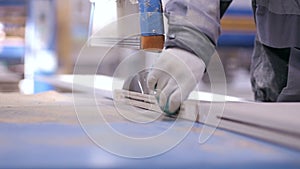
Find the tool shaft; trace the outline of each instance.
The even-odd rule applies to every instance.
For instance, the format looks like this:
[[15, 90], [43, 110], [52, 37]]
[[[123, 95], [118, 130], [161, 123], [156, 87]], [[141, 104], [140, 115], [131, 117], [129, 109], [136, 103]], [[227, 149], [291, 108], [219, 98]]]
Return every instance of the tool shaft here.
[[163, 16], [163, 12], [161, 0], [139, 0], [140, 23], [141, 33], [141, 48], [147, 50], [160, 50], [163, 48], [164, 44], [164, 29]]

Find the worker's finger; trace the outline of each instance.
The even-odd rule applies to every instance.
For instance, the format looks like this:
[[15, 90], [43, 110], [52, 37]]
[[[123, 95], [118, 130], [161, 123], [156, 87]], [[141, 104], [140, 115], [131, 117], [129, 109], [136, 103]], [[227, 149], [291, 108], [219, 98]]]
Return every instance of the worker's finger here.
[[158, 79], [157, 84], [155, 89], [158, 91], [161, 91], [162, 93], [163, 90], [167, 85], [171, 79], [170, 80], [170, 76], [165, 73], [161, 71], [160, 75]]
[[162, 90], [159, 96], [159, 100], [158, 98], [160, 108], [164, 111], [168, 113], [169, 109], [168, 101], [173, 92], [178, 88], [178, 87], [175, 80], [171, 79], [172, 80], [169, 80], [167, 84]]
[[155, 87], [158, 81], [158, 77], [159, 77], [157, 70], [152, 70], [149, 74], [147, 78], [147, 85], [149, 90], [154, 91], [156, 87]]
[[168, 100], [167, 106], [168, 104], [168, 110], [167, 110], [164, 112], [169, 111], [166, 113], [172, 114], [176, 113], [179, 109], [182, 101], [183, 101], [181, 92], [180, 88], [177, 88], [171, 95]]

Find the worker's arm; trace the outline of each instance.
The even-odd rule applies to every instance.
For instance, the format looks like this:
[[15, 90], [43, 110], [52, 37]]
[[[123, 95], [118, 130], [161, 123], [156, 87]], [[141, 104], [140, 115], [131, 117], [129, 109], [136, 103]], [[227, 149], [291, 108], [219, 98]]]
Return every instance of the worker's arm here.
[[168, 20], [168, 28], [167, 37], [165, 45], [165, 48], [180, 48], [189, 51], [193, 53], [204, 61], [206, 65], [208, 64], [211, 56], [215, 50], [215, 45], [217, 40], [220, 34], [220, 0], [170, 0], [166, 5], [165, 13]]
[[176, 112], [180, 106], [180, 105], [188, 96], [190, 92], [194, 89], [198, 82], [202, 79], [203, 73], [211, 57], [215, 52], [215, 47], [216, 41], [220, 33], [220, 0], [171, 0], [166, 4], [166, 8], [165, 10], [169, 25], [165, 47], [160, 57], [154, 65], [152, 70], [149, 75], [148, 80], [148, 85], [151, 90], [155, 90], [161, 109], [167, 113], [171, 114]]

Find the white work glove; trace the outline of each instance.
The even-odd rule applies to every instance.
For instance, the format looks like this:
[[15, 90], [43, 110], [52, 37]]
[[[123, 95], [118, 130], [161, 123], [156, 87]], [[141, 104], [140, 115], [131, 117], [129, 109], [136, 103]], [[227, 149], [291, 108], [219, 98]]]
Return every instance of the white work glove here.
[[193, 91], [197, 84], [202, 78], [203, 74], [205, 70], [205, 65], [203, 61], [195, 55], [182, 49], [174, 48], [163, 50], [161, 54], [150, 72], [147, 79], [147, 83], [150, 90], [155, 94], [158, 101], [160, 107], [165, 113], [170, 114], [175, 114], [179, 109], [182, 102], [187, 99], [191, 91]]

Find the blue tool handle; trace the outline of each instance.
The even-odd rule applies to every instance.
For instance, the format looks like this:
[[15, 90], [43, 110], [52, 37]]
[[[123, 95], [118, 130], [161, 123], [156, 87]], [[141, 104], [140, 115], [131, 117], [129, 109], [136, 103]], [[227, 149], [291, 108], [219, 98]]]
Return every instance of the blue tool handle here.
[[164, 33], [163, 14], [163, 12], [161, 0], [139, 0], [140, 23], [141, 33], [142, 36], [152, 36], [163, 35]]

